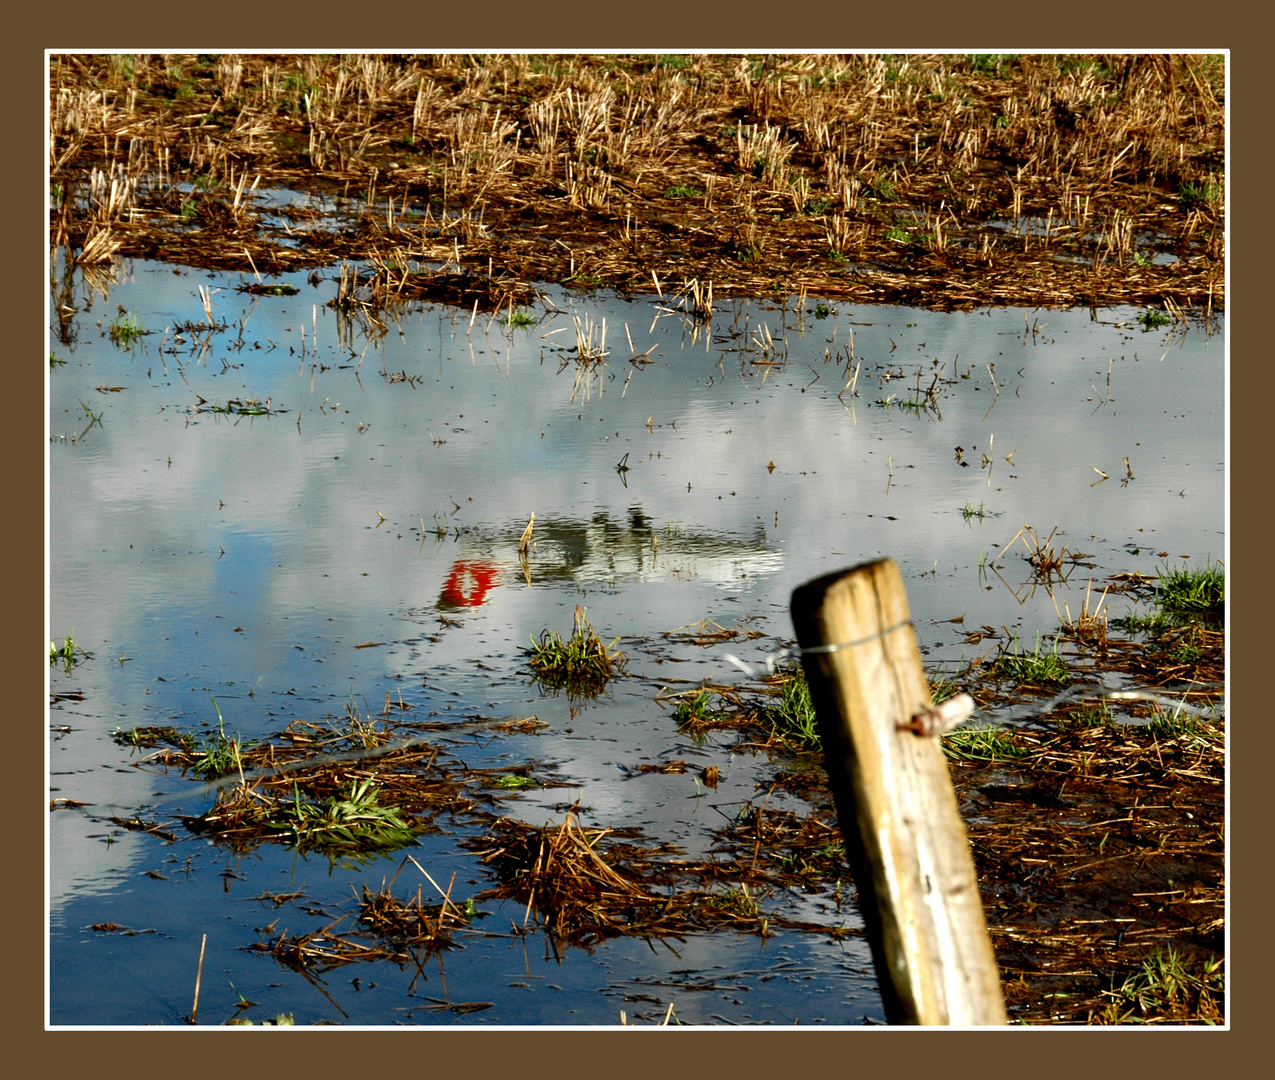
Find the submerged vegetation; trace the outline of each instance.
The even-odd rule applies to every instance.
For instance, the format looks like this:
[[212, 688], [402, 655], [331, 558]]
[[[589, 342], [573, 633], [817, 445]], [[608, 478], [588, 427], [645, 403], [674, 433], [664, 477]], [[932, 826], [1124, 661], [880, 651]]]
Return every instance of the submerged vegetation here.
[[524, 309], [512, 310], [502, 318], [510, 327], [528, 328], [536, 323], [536, 316], [530, 312]]

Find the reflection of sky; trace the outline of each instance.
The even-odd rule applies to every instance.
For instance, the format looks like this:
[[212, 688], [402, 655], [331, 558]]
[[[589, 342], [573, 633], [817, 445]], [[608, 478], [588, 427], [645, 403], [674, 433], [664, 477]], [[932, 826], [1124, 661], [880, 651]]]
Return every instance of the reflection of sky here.
[[[765, 615], [769, 634], [788, 635], [787, 598], [796, 584], [838, 567], [888, 554], [900, 561], [919, 618], [1022, 623], [1026, 636], [1057, 625], [1052, 603], [1043, 593], [1022, 609], [1004, 587], [979, 588], [978, 557], [994, 555], [1025, 523], [1095, 557], [1098, 576], [1125, 569], [1155, 570], [1157, 553], [1222, 556], [1222, 340], [1168, 346], [1130, 321], [1134, 313], [1031, 312], [1044, 331], [1025, 337], [1021, 311], [939, 315], [898, 308], [856, 309], [789, 329], [787, 368], [755, 368], [756, 353], [705, 351], [667, 317], [649, 334], [652, 305], [581, 302], [607, 320], [611, 360], [589, 403], [570, 401], [574, 366], [559, 374], [559, 345], [575, 339], [561, 315], [512, 336], [429, 309], [405, 319], [361, 363], [338, 349], [328, 309], [318, 315], [321, 373], [297, 355], [324, 291], [265, 301], [235, 294], [228, 278], [136, 265], [135, 281], [111, 293], [155, 332], [176, 320], [203, 318], [195, 284], [223, 285], [216, 299], [231, 324], [250, 311], [241, 350], [226, 332], [204, 360], [155, 355], [156, 333], [136, 355], [86, 340], [52, 376], [51, 432], [78, 431], [79, 400], [92, 397], [104, 420], [76, 445], [51, 444], [52, 633], [70, 631], [100, 658], [129, 654], [135, 660], [97, 673], [135, 706], [143, 688], [149, 713], [208, 716], [208, 693], [249, 688], [319, 700], [348, 696], [350, 679], [384, 678], [388, 649], [352, 650], [355, 644], [437, 636], [415, 649], [427, 663], [469, 669], [476, 636], [404, 613], [433, 611], [459, 559], [495, 559], [505, 583], [467, 623], [502, 667], [516, 666], [518, 642], [569, 614], [583, 589], [592, 618], [618, 634], [652, 633], [699, 619]], [[942, 420], [871, 404], [929, 384], [936, 358], [954, 383], [940, 400]], [[287, 410], [267, 420], [191, 413], [200, 397], [217, 403], [251, 394]], [[853, 414], [836, 398], [846, 378], [823, 354], [846, 349], [851, 328], [861, 367]], [[517, 559], [517, 539], [533, 509], [538, 517], [527, 590]], [[625, 323], [639, 352], [654, 343], [653, 364], [638, 371], [626, 363]], [[749, 319], [781, 337], [779, 311], [739, 305]], [[1015, 549], [1002, 560], [1012, 585], [1026, 574]], [[417, 376], [417, 384], [385, 382], [377, 370]], [[956, 637], [947, 627], [921, 636], [928, 645]], [[1101, 405], [1111, 360], [1113, 401]], [[124, 386], [119, 394], [94, 394], [96, 385]], [[1127, 455], [1137, 478], [1122, 488]], [[963, 521], [965, 504], [988, 515]], [[991, 484], [979, 461], [991, 450]]]
[[[1029, 312], [1039, 331], [1025, 334], [1021, 310], [941, 315], [900, 308], [845, 308], [824, 321], [745, 303], [725, 307], [715, 334], [731, 352], [691, 341], [671, 317], [651, 328], [652, 304], [572, 299], [575, 310], [608, 320], [609, 361], [587, 400], [571, 400], [574, 365], [558, 370], [574, 334], [563, 315], [513, 333], [431, 308], [407, 316], [360, 360], [338, 346], [327, 284], [286, 299], [236, 295], [233, 278], [140, 264], [82, 326], [80, 343], [50, 375], [50, 633], [73, 635], [95, 657], [52, 687], [84, 690], [87, 701], [58, 705], [51, 722], [73, 727], [51, 750], [60, 795], [130, 807], [177, 782], [138, 775], [108, 736], [115, 725], [212, 723], [214, 695], [230, 730], [261, 736], [293, 720], [341, 716], [351, 695], [377, 710], [388, 691], [426, 712], [538, 715], [552, 726], [531, 751], [577, 783], [597, 814], [642, 821], [694, 844], [685, 815], [687, 776], [618, 782], [624, 768], [666, 753], [695, 758], [651, 700], [664, 678], [738, 678], [723, 652], [755, 659], [792, 630], [786, 607], [793, 588], [819, 574], [888, 554], [899, 560], [929, 660], [957, 660], [966, 654], [951, 618], [1018, 629], [1027, 641], [1058, 626], [1052, 601], [1042, 591], [1022, 607], [1000, 582], [979, 582], [979, 556], [992, 557], [1025, 524], [1093, 557], [1097, 579], [1121, 570], [1153, 571], [1169, 555], [1224, 556], [1224, 342], [1141, 333], [1132, 312]], [[656, 655], [626, 642], [636, 676], [612, 701], [571, 707], [528, 688], [521, 649], [546, 626], [568, 633], [576, 603], [604, 637], [650, 635], [708, 618], [728, 627], [748, 617], [772, 639]], [[61, 812], [53, 822], [53, 895], [105, 886], [139, 851], [131, 836], [109, 849], [79, 815]], [[204, 318], [195, 285], [222, 286], [214, 301], [232, 326], [204, 357], [156, 353], [164, 326]], [[112, 348], [90, 323], [118, 303], [138, 312], [152, 334], [134, 354]], [[758, 367], [727, 332], [746, 319], [787, 341], [787, 367]], [[475, 565], [499, 568], [475, 606], [445, 602], [454, 575]], [[920, 371], [923, 389], [942, 370], [941, 418], [872, 405], [911, 397]], [[278, 416], [238, 420], [193, 409], [250, 395], [275, 404]], [[847, 373], [824, 355], [844, 356], [853, 329], [859, 396], [838, 401]], [[723, 779], [722, 800], [752, 798], [755, 764]], [[538, 518], [525, 582], [517, 541], [533, 510]], [[1079, 570], [1058, 601], [1079, 611], [1089, 571]], [[650, 367], [629, 366], [625, 324], [639, 353], [654, 344]], [[1027, 576], [1016, 550], [1001, 560], [1012, 585]], [[82, 440], [83, 400], [103, 416]], [[558, 797], [545, 792], [525, 805], [550, 812]], [[963, 520], [966, 504], [987, 516]]]

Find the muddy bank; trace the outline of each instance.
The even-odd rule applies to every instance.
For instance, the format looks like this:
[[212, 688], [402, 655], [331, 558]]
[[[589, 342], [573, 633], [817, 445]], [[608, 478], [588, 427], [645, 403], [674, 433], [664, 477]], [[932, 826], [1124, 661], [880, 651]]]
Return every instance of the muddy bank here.
[[[1004, 303], [1047, 306], [1137, 304], [1177, 311], [1221, 307], [1223, 294], [1224, 74], [1221, 58], [1205, 56], [132, 56], [52, 56], [50, 100], [50, 244], [68, 246], [85, 266], [123, 254], [261, 275], [351, 261], [371, 264], [391, 294], [422, 295], [491, 309], [545, 281], [626, 291], [710, 281], [718, 294], [800, 294], [955, 309]], [[278, 188], [324, 193], [334, 202], [265, 212], [262, 192]], [[435, 283], [428, 271], [446, 263], [451, 276]]]

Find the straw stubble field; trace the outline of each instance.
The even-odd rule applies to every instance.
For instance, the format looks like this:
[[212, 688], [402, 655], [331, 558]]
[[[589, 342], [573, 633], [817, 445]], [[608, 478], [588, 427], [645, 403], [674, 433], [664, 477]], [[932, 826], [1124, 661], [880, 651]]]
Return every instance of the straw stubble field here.
[[[649, 292], [654, 282], [710, 282], [718, 294], [812, 293], [862, 302], [900, 302], [946, 308], [993, 304], [1138, 304], [1177, 310], [1219, 308], [1223, 294], [1224, 72], [1221, 56], [1174, 56], [549, 56], [172, 55], [52, 56], [50, 83], [50, 240], [90, 266], [120, 254], [264, 274], [356, 260], [371, 264], [388, 292], [497, 307], [541, 281]], [[342, 198], [336, 220], [298, 206], [279, 219], [260, 214], [255, 194], [265, 187], [325, 192]], [[468, 280], [432, 281], [441, 263]]]

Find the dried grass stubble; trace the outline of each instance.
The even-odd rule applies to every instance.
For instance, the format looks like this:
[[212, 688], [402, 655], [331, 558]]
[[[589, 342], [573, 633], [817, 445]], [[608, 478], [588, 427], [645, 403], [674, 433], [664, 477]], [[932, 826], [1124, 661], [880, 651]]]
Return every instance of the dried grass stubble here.
[[[754, 75], [749, 57], [700, 57], [685, 71], [661, 71], [642, 59], [575, 57], [548, 65], [539, 57], [244, 57], [232, 78], [191, 58], [137, 58], [130, 76], [100, 57], [55, 57], [50, 91], [54, 178], [64, 192], [87, 185], [102, 149], [129, 181], [145, 176], [167, 191], [176, 177], [203, 178], [221, 192], [209, 204], [228, 210], [188, 246], [165, 208], [105, 196], [94, 221], [63, 197], [49, 227], [91, 259], [118, 241], [120, 252], [235, 267], [255, 224], [240, 199], [247, 173], [272, 185], [356, 192], [367, 209], [350, 236], [311, 234], [301, 247], [254, 248], [266, 269], [367, 256], [388, 236], [425, 251], [430, 240], [412, 220], [383, 213], [377, 196], [398, 206], [423, 197], [466, 227], [464, 260], [475, 269], [496, 261], [519, 280], [576, 280], [618, 287], [644, 288], [652, 270], [713, 281], [718, 292], [763, 292], [775, 284], [863, 300], [900, 300], [947, 306], [1002, 302], [1206, 304], [1222, 294], [1220, 203], [1224, 118], [1211, 57], [1014, 57], [991, 78], [967, 57], [783, 57]], [[854, 267], [831, 254], [824, 217], [839, 212], [841, 244], [854, 237]], [[1134, 237], [1180, 256], [1172, 266], [1134, 258]], [[704, 191], [703, 200], [665, 198], [679, 187]], [[1017, 231], [1023, 218], [1046, 220], [1045, 230]], [[903, 245], [886, 236], [902, 227], [912, 238]]]
[[848, 880], [850, 873], [840, 830], [825, 779], [820, 775], [813, 791], [806, 785], [805, 796], [821, 801], [806, 816], [764, 805], [746, 804], [729, 824], [715, 831], [715, 851], [730, 856], [746, 883], [753, 886], [765, 884], [808, 889], [816, 882]]
[[1104, 994], [1155, 945], [1171, 945], [1200, 962], [1223, 954], [1224, 878], [1224, 754], [1221, 741], [1162, 738], [1149, 728], [1124, 726], [1075, 729], [1054, 737], [1020, 733], [1014, 736], [1026, 753], [1009, 764], [951, 766], [978, 870], [1011, 1015], [1027, 1022], [1090, 1022], [1108, 1006]]
[[[643, 847], [626, 841], [602, 846], [603, 837], [634, 837], [633, 832], [585, 828], [569, 813], [560, 825], [536, 827], [502, 819], [496, 822], [487, 838], [466, 842], [497, 874], [501, 883], [477, 899], [511, 899], [537, 914], [545, 929], [561, 941], [589, 950], [602, 939], [620, 935], [636, 935], [651, 938], [679, 938], [691, 933], [727, 928], [766, 936], [770, 923], [785, 924], [783, 920], [764, 916], [735, 865], [685, 861], [672, 846]], [[686, 880], [739, 882], [740, 888], [685, 888]], [[825, 933], [827, 927], [802, 926]]]

